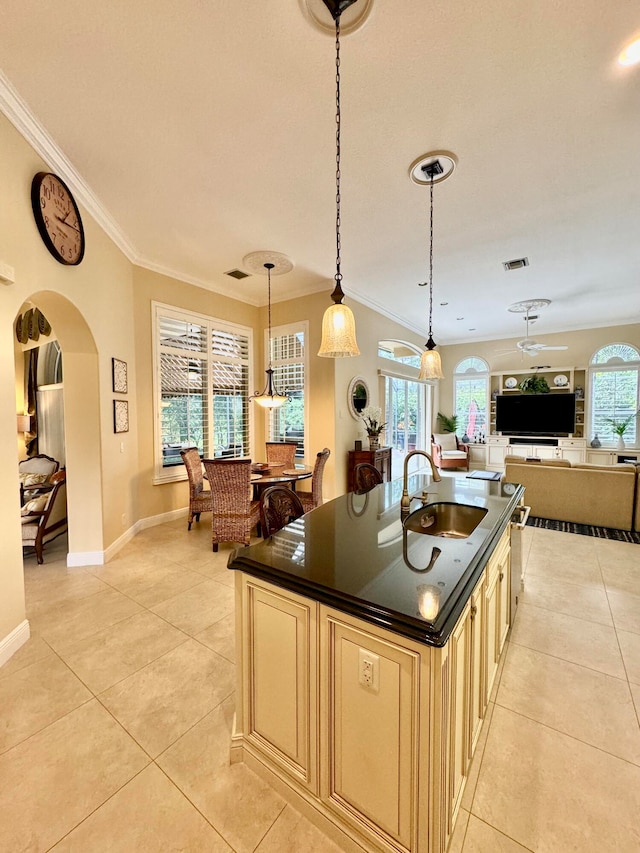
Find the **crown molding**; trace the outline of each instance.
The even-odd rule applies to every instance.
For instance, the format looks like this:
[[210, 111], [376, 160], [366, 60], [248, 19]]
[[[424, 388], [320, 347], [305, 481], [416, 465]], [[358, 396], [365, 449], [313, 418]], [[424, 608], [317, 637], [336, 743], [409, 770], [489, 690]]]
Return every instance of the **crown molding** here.
[[0, 69], [0, 110], [14, 126], [51, 170], [60, 176], [70, 188], [78, 201], [132, 263], [136, 262], [137, 252], [115, 221], [107, 211], [62, 151], [52, 139], [14, 88], [4, 73]]

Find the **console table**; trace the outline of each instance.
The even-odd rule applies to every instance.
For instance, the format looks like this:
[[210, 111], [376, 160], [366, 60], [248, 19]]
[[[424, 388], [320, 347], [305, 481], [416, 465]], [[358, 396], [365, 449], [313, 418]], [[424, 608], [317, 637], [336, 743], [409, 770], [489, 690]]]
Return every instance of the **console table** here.
[[382, 475], [384, 481], [390, 481], [392, 476], [391, 471], [391, 446], [387, 447], [381, 447], [374, 451], [368, 450], [352, 450], [348, 452], [347, 487], [348, 492], [354, 491], [354, 470], [356, 465], [362, 463], [369, 463], [378, 469]]

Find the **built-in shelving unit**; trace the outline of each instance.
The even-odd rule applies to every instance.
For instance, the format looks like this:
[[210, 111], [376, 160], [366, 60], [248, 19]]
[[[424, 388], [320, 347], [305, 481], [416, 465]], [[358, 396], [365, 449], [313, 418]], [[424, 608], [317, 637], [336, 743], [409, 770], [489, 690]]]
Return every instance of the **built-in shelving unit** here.
[[[525, 378], [535, 375], [541, 375], [546, 379], [552, 394], [576, 393], [576, 423], [575, 432], [567, 437], [582, 440], [585, 436], [585, 388], [586, 372], [585, 368], [567, 367], [546, 367], [542, 368], [528, 367], [521, 367], [517, 369], [491, 373], [491, 395], [489, 431], [491, 435], [497, 435], [496, 426], [496, 408], [495, 395], [500, 394], [521, 394], [519, 385]], [[567, 376], [567, 383], [563, 385], [555, 385], [555, 379], [561, 376]], [[515, 386], [511, 383], [506, 384], [509, 379], [516, 379]]]

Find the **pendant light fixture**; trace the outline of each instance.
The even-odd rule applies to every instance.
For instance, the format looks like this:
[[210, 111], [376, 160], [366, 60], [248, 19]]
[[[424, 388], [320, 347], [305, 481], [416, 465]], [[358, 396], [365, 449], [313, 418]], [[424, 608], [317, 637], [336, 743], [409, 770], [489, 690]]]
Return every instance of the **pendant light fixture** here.
[[336, 68], [336, 263], [335, 286], [331, 296], [334, 304], [326, 309], [323, 319], [321, 347], [317, 355], [332, 358], [356, 356], [361, 355], [356, 340], [355, 320], [353, 313], [349, 307], [343, 304], [344, 294], [342, 289], [340, 224], [341, 204], [340, 182], [341, 132], [340, 69], [340, 17], [343, 11], [357, 0], [322, 0], [335, 20]]
[[271, 272], [276, 264], [269, 262], [262, 264], [267, 271], [268, 283], [268, 367], [265, 371], [267, 375], [267, 382], [265, 388], [261, 394], [257, 392], [249, 398], [263, 408], [280, 408], [290, 399], [287, 394], [278, 392], [273, 383], [272, 354], [271, 319]]
[[428, 339], [421, 357], [419, 376], [420, 381], [434, 381], [444, 378], [440, 355], [437, 351], [432, 328], [433, 278], [433, 219], [433, 194], [434, 184], [445, 180], [454, 170], [457, 160], [453, 155], [447, 152], [436, 152], [425, 156], [414, 162], [410, 168], [410, 176], [413, 181], [422, 185], [428, 184], [430, 191], [429, 248], [429, 280], [418, 286], [429, 286], [429, 316]]

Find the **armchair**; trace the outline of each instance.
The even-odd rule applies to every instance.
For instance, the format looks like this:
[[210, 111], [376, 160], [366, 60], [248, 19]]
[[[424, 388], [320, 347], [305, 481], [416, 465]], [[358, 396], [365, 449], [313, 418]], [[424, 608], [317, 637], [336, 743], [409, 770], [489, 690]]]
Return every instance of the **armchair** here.
[[62, 470], [53, 474], [50, 479], [51, 490], [27, 502], [22, 509], [22, 548], [31, 547], [35, 548], [38, 565], [43, 563], [43, 548], [46, 543], [66, 531], [67, 527], [66, 480], [66, 472]]
[[455, 433], [449, 433], [437, 434], [432, 434], [432, 455], [435, 465], [440, 469], [450, 469], [463, 468], [468, 471], [469, 469], [469, 447], [461, 442]]
[[21, 506], [30, 499], [51, 490], [51, 476], [59, 470], [59, 462], [51, 457], [44, 454], [38, 454], [19, 461], [19, 470]]

